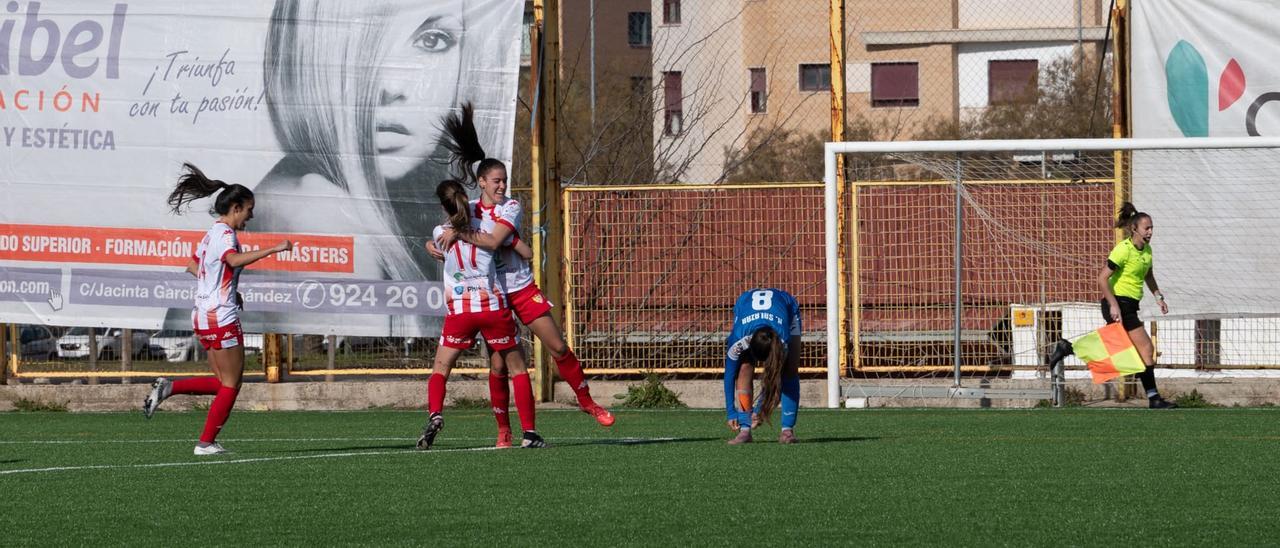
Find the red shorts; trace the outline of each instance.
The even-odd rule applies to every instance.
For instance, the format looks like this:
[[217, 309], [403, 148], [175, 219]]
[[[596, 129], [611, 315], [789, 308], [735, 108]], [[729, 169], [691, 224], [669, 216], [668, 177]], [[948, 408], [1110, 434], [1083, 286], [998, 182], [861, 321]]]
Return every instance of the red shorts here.
[[532, 283], [524, 288], [507, 295], [509, 305], [523, 324], [527, 326], [534, 320], [551, 310], [553, 306], [541, 291], [536, 284]]
[[194, 329], [201, 345], [206, 351], [233, 348], [244, 344], [242, 331], [240, 322], [238, 320], [228, 326], [218, 327], [207, 329]]
[[509, 310], [504, 309], [497, 311], [489, 311], [446, 315], [442, 329], [441, 346], [458, 349], [469, 349], [475, 342], [475, 336], [477, 332], [481, 334], [491, 350], [498, 351], [514, 348], [518, 343], [516, 327]]

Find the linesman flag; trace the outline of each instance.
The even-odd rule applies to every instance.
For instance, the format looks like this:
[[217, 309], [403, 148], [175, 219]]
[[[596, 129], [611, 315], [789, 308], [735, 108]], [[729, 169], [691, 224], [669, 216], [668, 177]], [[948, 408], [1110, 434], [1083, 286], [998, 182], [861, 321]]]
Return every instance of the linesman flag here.
[[1100, 384], [1117, 377], [1142, 372], [1146, 366], [1120, 322], [1113, 322], [1072, 342], [1073, 353], [1088, 365], [1094, 384]]

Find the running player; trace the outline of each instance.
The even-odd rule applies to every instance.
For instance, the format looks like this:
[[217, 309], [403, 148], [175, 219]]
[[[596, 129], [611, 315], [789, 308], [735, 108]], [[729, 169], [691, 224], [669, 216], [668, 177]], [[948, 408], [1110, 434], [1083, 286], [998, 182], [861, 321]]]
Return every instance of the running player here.
[[[800, 393], [800, 383], [798, 373], [799, 358], [803, 349], [801, 337], [802, 327], [798, 303], [793, 296], [779, 289], [752, 289], [740, 294], [734, 306], [733, 324], [727, 342], [724, 383], [727, 421], [729, 428], [739, 433], [729, 444], [737, 445], [752, 442], [751, 429], [769, 417], [774, 407], [781, 402], [782, 414], [779, 442], [785, 444], [795, 443], [794, 427], [796, 422]], [[761, 392], [758, 398], [753, 398], [754, 365], [762, 366]]]
[[[480, 230], [466, 235], [447, 231], [439, 243], [428, 243], [428, 252], [441, 259], [440, 243], [446, 244], [457, 238], [495, 252], [496, 265], [508, 288], [511, 307], [520, 321], [544, 344], [551, 354], [561, 377], [573, 391], [580, 409], [594, 418], [600, 424], [607, 427], [614, 424], [615, 416], [593, 400], [580, 363], [566, 341], [562, 331], [550, 313], [552, 305], [534, 282], [528, 259], [521, 257], [510, 243], [520, 241], [517, 232], [523, 208], [519, 202], [507, 196], [507, 167], [499, 160], [487, 157], [481, 145], [473, 121], [472, 105], [465, 103], [460, 114], [446, 116], [444, 145], [452, 153], [455, 170], [469, 180], [475, 180], [481, 191], [480, 198], [471, 202], [471, 214], [480, 221]], [[495, 414], [499, 412], [505, 382], [500, 375], [490, 379], [491, 393], [494, 402]], [[500, 364], [495, 364], [492, 369], [500, 372]]]
[[244, 229], [247, 222], [252, 219], [255, 203], [253, 193], [245, 186], [207, 178], [195, 165], [184, 164], [184, 173], [167, 199], [174, 214], [181, 214], [184, 207], [192, 201], [217, 193], [211, 213], [219, 217], [204, 236], [185, 270], [198, 279], [192, 314], [193, 329], [202, 346], [207, 352], [214, 376], [172, 380], [157, 378], [143, 404], [143, 416], [150, 419], [162, 401], [174, 394], [199, 394], [215, 396], [208, 412], [204, 429], [194, 449], [194, 455], [214, 455], [228, 452], [215, 440], [233, 408], [241, 385], [244, 361], [243, 335], [239, 317], [242, 306], [238, 291], [239, 276], [244, 267], [270, 255], [292, 249], [292, 243], [286, 240], [270, 248], [242, 253], [236, 231]]
[[[515, 372], [517, 381], [523, 377], [525, 383], [516, 382], [515, 396], [523, 430], [522, 448], [539, 448], [548, 446], [535, 430], [533, 393], [519, 345], [518, 337], [501, 279], [493, 265], [493, 253], [460, 239], [444, 247], [445, 255], [443, 274], [445, 287], [449, 300], [441, 337], [428, 384], [428, 421], [417, 443], [417, 449], [429, 450], [443, 426], [442, 414], [447, 379], [460, 354], [474, 345], [477, 331], [481, 334], [491, 351]], [[448, 228], [457, 234], [468, 235], [476, 234], [479, 223], [471, 217], [465, 188], [459, 182], [450, 180], [440, 183], [437, 188], [437, 195], [448, 217]], [[439, 239], [447, 227], [441, 226], [435, 229], [432, 239]]]
[[[1162, 314], [1168, 314], [1168, 307], [1154, 275], [1153, 264], [1153, 252], [1150, 243], [1153, 233], [1153, 220], [1147, 213], [1137, 211], [1133, 204], [1125, 201], [1118, 215], [1116, 228], [1124, 228], [1127, 237], [1116, 245], [1110, 253], [1105, 266], [1098, 275], [1098, 282], [1102, 291], [1101, 310], [1105, 323], [1121, 322], [1146, 366], [1144, 371], [1137, 374], [1148, 398], [1150, 408], [1157, 409], [1177, 408], [1176, 404], [1163, 399], [1157, 390], [1154, 372], [1154, 346], [1138, 316], [1140, 299], [1142, 299], [1144, 282], [1155, 297]], [[1050, 370], [1074, 351], [1071, 342], [1060, 340], [1047, 360]]]

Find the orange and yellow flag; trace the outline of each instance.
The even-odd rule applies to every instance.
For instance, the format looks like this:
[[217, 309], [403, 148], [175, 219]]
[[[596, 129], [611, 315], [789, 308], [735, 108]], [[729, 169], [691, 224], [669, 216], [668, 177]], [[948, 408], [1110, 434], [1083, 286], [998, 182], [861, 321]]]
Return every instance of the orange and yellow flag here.
[[1146, 366], [1120, 322], [1113, 322], [1072, 342], [1074, 354], [1088, 365], [1094, 384], [1100, 384], [1119, 376], [1132, 374], [1144, 371]]

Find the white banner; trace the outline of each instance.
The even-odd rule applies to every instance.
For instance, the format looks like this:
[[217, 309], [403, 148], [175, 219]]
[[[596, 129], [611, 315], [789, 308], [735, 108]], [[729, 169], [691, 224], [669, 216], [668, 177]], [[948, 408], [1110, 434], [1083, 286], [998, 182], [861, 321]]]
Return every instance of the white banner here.
[[59, 0], [8, 3], [0, 27], [0, 155], [0, 322], [122, 327], [190, 329], [192, 278], [181, 272], [213, 219], [207, 212], [213, 199], [197, 201], [186, 215], [172, 215], [165, 202], [185, 161], [194, 164], [212, 178], [245, 185], [256, 193], [256, 211], [241, 239], [247, 250], [291, 238], [296, 249], [253, 265], [242, 277], [246, 330], [296, 333], [415, 336], [438, 335], [444, 303], [439, 266], [421, 247], [443, 217], [433, 190], [448, 175], [440, 140], [441, 118], [466, 100], [475, 103], [478, 131], [489, 155], [508, 162], [511, 157], [521, 45], [521, 0], [222, 0], [214, 2]]
[[[1138, 209], [1152, 214], [1155, 228], [1153, 243], [1156, 276], [1169, 300], [1172, 315], [1191, 317], [1230, 317], [1280, 315], [1280, 296], [1276, 289], [1280, 271], [1280, 216], [1275, 209], [1280, 202], [1280, 150], [1263, 149], [1215, 151], [1159, 151], [1134, 153], [1133, 198]], [[1135, 137], [1209, 137], [1280, 136], [1280, 41], [1280, 3], [1264, 0], [1137, 0], [1131, 3], [1132, 87], [1133, 132]], [[1149, 299], [1142, 306], [1147, 318], [1156, 307]]]

